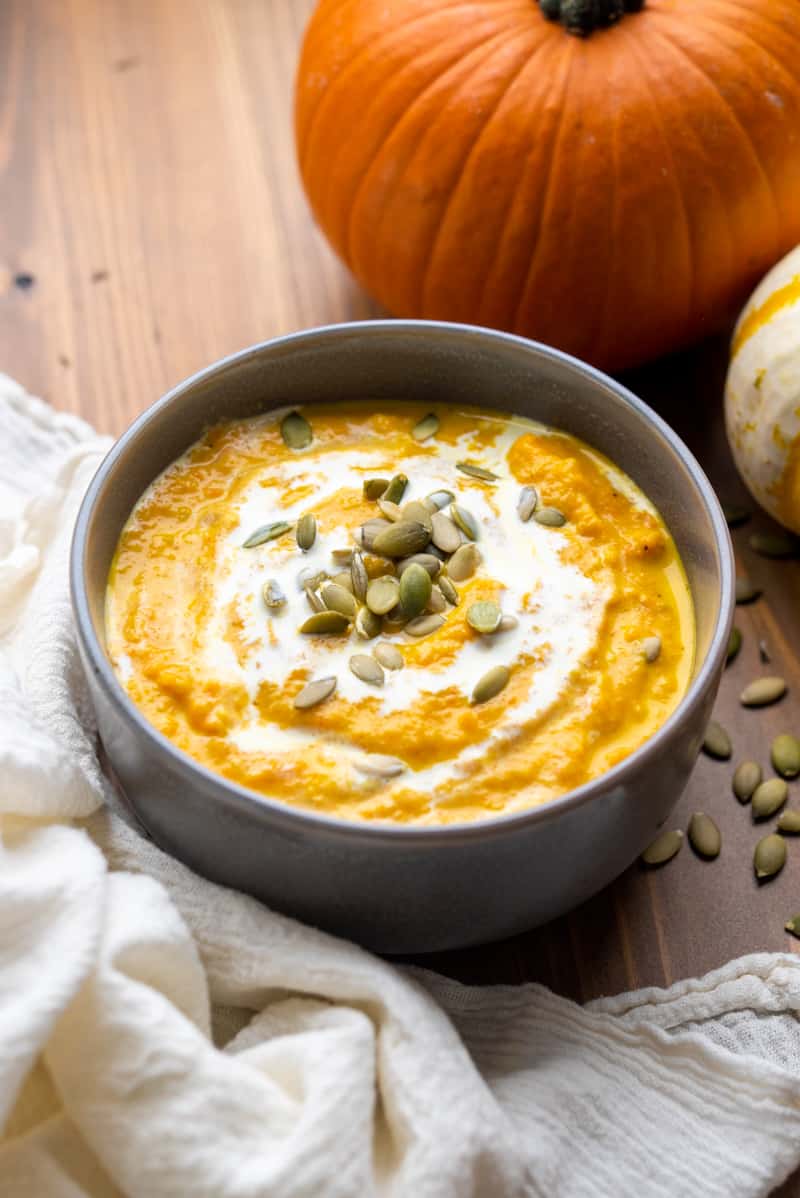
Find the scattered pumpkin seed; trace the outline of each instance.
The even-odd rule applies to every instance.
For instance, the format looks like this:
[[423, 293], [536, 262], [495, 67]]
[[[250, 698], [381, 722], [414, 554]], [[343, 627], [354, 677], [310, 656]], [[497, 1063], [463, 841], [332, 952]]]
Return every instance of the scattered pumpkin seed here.
[[346, 587], [336, 582], [327, 582], [321, 588], [320, 593], [328, 611], [340, 614], [349, 620], [354, 619], [358, 610], [355, 597]]
[[473, 705], [482, 704], [497, 696], [506, 686], [510, 678], [510, 671], [508, 667], [502, 665], [498, 665], [493, 667], [482, 676], [476, 684], [471, 695], [471, 701]]
[[432, 514], [426, 506], [421, 501], [413, 500], [404, 504], [400, 510], [404, 520], [410, 520], [422, 524], [426, 529], [430, 537], [432, 530]]
[[438, 432], [440, 425], [439, 417], [432, 411], [414, 425], [412, 432], [412, 437], [419, 442], [423, 442], [433, 436]]
[[781, 812], [776, 825], [781, 833], [791, 835], [796, 835], [800, 834], [800, 809], [789, 808]]
[[366, 606], [376, 615], [385, 615], [395, 607], [399, 601], [400, 593], [400, 585], [396, 577], [385, 575], [370, 581], [366, 595]]
[[752, 550], [763, 556], [774, 559], [785, 559], [797, 556], [800, 543], [797, 538], [786, 532], [774, 531], [751, 534], [749, 544]]
[[346, 590], [353, 594], [351, 575], [349, 571], [343, 571], [334, 575], [331, 581], [342, 587]]
[[498, 481], [499, 476], [491, 471], [476, 464], [464, 461], [456, 462], [456, 468], [466, 475], [483, 481], [492, 482]]
[[787, 854], [786, 843], [782, 836], [772, 833], [760, 839], [755, 847], [753, 860], [756, 877], [760, 880], [766, 880], [778, 874], [784, 866]]
[[662, 645], [661, 638], [657, 635], [646, 638], [642, 643], [642, 650], [644, 658], [647, 662], [652, 664], [657, 660], [661, 653]]
[[727, 523], [730, 528], [735, 528], [740, 526], [747, 522], [750, 518], [751, 514], [749, 510], [741, 506], [729, 504], [722, 504], [723, 513]]
[[448, 516], [441, 512], [436, 512], [431, 515], [431, 523], [432, 527], [431, 536], [434, 545], [445, 553], [450, 554], [455, 553], [462, 544], [462, 537], [458, 527]]
[[475, 544], [469, 543], [461, 546], [450, 559], [447, 566], [448, 577], [454, 582], [463, 582], [472, 577], [482, 560], [480, 552]]
[[419, 564], [413, 564], [401, 574], [399, 585], [399, 596], [404, 614], [410, 619], [414, 619], [424, 611], [432, 595], [432, 584], [430, 576], [426, 570]]
[[556, 508], [550, 507], [537, 508], [533, 515], [533, 519], [540, 525], [554, 528], [561, 527], [566, 524], [566, 516]]
[[403, 559], [397, 563], [397, 569], [400, 577], [410, 565], [417, 564], [421, 566], [428, 572], [432, 579], [436, 579], [440, 573], [442, 564], [439, 558], [429, 553], [419, 553]]
[[369, 640], [375, 637], [380, 633], [382, 626], [382, 622], [380, 617], [371, 611], [367, 606], [360, 607], [355, 620], [355, 630], [357, 635], [362, 639]]
[[389, 484], [390, 480], [383, 478], [370, 478], [363, 481], [363, 492], [364, 498], [373, 501], [383, 497]]
[[770, 778], [759, 785], [753, 793], [751, 807], [753, 819], [758, 820], [767, 819], [782, 807], [788, 799], [788, 784], [781, 778]]
[[507, 632], [516, 629], [519, 625], [519, 620], [512, 615], [504, 615], [498, 625], [497, 632]]
[[408, 478], [404, 474], [400, 473], [392, 478], [383, 494], [382, 498], [387, 501], [392, 503], [399, 504], [405, 492], [408, 482]]
[[325, 610], [316, 613], [309, 617], [300, 627], [300, 633], [310, 635], [342, 635], [348, 628], [351, 620], [342, 613], [335, 610]]
[[352, 673], [362, 681], [370, 685], [380, 686], [384, 684], [385, 677], [384, 672], [380, 664], [373, 656], [366, 654], [355, 654], [349, 660], [349, 667]]
[[493, 601], [478, 601], [471, 604], [467, 611], [466, 618], [470, 626], [481, 634], [489, 634], [496, 631], [502, 619], [502, 612], [498, 604]]
[[446, 602], [452, 606], [457, 606], [459, 601], [459, 596], [457, 590], [449, 576], [445, 574], [440, 574], [438, 581], [438, 587]]
[[764, 664], [770, 664], [771, 658], [768, 647], [765, 640], [761, 639], [758, 644], [760, 660]]
[[777, 702], [785, 695], [787, 688], [785, 679], [775, 676], [766, 676], [753, 681], [743, 690], [740, 696], [740, 703], [746, 707], [763, 707]]
[[441, 489], [430, 493], [423, 502], [427, 505], [431, 504], [434, 506], [428, 510], [441, 510], [447, 506], [455, 500], [455, 496], [453, 492], [445, 489]]
[[298, 520], [295, 531], [295, 535], [298, 547], [304, 552], [308, 551], [313, 545], [316, 539], [317, 531], [317, 525], [315, 516], [310, 513], [306, 513]]
[[380, 664], [385, 668], [393, 671], [402, 669], [404, 665], [404, 657], [397, 647], [389, 642], [381, 641], [373, 649], [373, 655]]
[[351, 563], [354, 550], [351, 547], [335, 548], [331, 552], [331, 557], [336, 564], [347, 565]]
[[733, 792], [740, 803], [746, 803], [750, 801], [757, 787], [761, 784], [763, 776], [761, 766], [753, 761], [745, 761], [740, 764], [734, 773], [732, 782]]
[[776, 772], [784, 778], [796, 778], [800, 772], [800, 739], [788, 733], [779, 734], [773, 741], [771, 748], [771, 760]]
[[305, 594], [309, 604], [315, 613], [325, 612], [327, 610], [323, 601], [317, 592], [312, 586], [308, 585], [304, 589]]
[[377, 506], [385, 518], [392, 523], [396, 523], [403, 519], [402, 513], [400, 507], [395, 503], [382, 498], [377, 501]]
[[465, 508], [454, 502], [451, 506], [450, 510], [453, 521], [469, 540], [474, 541], [478, 540], [479, 536], [479, 526], [473, 515]]
[[441, 590], [437, 584], [432, 587], [430, 596], [426, 605], [426, 611], [437, 613], [442, 613], [447, 611], [448, 605]]
[[726, 730], [716, 721], [712, 720], [707, 727], [702, 747], [704, 752], [710, 757], [720, 760], [726, 760], [730, 758], [732, 753], [732, 745], [730, 737]]
[[533, 515], [538, 504], [538, 492], [534, 486], [529, 485], [522, 488], [517, 505], [517, 510], [519, 518], [522, 522], [528, 522]]
[[784, 926], [786, 931], [800, 939], [800, 913], [788, 920]]
[[661, 833], [645, 850], [641, 856], [641, 861], [646, 865], [652, 867], [664, 865], [676, 855], [682, 846], [684, 835], [681, 830], [673, 829]]
[[276, 580], [270, 579], [263, 584], [262, 591], [262, 596], [267, 607], [271, 609], [277, 609], [283, 607], [287, 602], [286, 596]]
[[298, 572], [297, 579], [298, 589], [303, 590], [308, 586], [315, 588], [328, 578], [327, 572], [316, 567], [305, 567]]
[[353, 593], [360, 602], [364, 603], [369, 583], [369, 578], [363, 558], [360, 552], [354, 551], [350, 564], [350, 576]]
[[311, 443], [313, 435], [311, 427], [305, 417], [295, 410], [286, 415], [281, 421], [280, 428], [281, 435], [287, 447], [297, 450], [307, 447]]
[[355, 768], [362, 773], [370, 776], [388, 779], [402, 774], [406, 768], [405, 764], [397, 759], [387, 756], [373, 754], [355, 762]]
[[259, 527], [244, 541], [242, 547], [247, 548], [255, 547], [279, 537], [290, 531], [293, 525], [284, 521], [277, 521]]
[[374, 548], [375, 537], [392, 526], [391, 522], [383, 518], [375, 518], [367, 521], [361, 525], [357, 533], [357, 539], [363, 549], [371, 552]]
[[414, 637], [423, 637], [431, 634], [439, 630], [446, 622], [444, 617], [435, 613], [422, 615], [408, 622], [405, 626], [405, 632]]
[[377, 553], [391, 558], [403, 558], [423, 550], [429, 541], [429, 535], [424, 526], [414, 521], [401, 520], [380, 531], [375, 537], [372, 546]]
[[688, 832], [688, 837], [692, 847], [697, 854], [707, 859], [717, 858], [721, 848], [721, 835], [718, 827], [712, 818], [703, 812], [693, 813], [690, 822]]
[[749, 578], [742, 576], [737, 576], [735, 586], [735, 599], [737, 604], [742, 605], [748, 604], [757, 600], [762, 594], [762, 590], [754, 585]]
[[732, 627], [727, 650], [726, 664], [730, 664], [738, 654], [741, 648], [742, 642], [742, 636], [741, 631], [736, 627]]
[[331, 676], [308, 682], [295, 697], [293, 706], [297, 709], [306, 709], [314, 707], [332, 695], [336, 689], [337, 683], [336, 677]]

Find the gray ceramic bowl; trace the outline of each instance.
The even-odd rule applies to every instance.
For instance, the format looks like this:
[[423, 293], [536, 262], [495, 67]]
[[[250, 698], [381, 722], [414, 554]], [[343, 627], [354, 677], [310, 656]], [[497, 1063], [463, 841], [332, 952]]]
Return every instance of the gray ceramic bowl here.
[[[733, 564], [728, 532], [715, 495], [699, 466], [677, 436], [637, 398], [606, 376], [552, 349], [497, 332], [455, 325], [400, 321], [343, 325], [313, 330], [264, 343], [226, 359], [183, 382], [145, 412], [111, 450], [92, 482], [80, 512], [72, 550], [71, 583], [79, 643], [107, 755], [136, 813], [159, 845], [214, 881], [249, 892], [275, 908], [384, 952], [401, 953], [448, 949], [508, 936], [558, 916], [607, 884], [631, 863], [662, 826], [687, 782], [701, 743], [723, 668], [733, 612]], [[589, 442], [617, 462], [657, 504], [676, 540], [690, 579], [697, 621], [697, 657], [692, 684], [676, 712], [645, 745], [606, 775], [539, 809], [462, 826], [427, 828], [362, 825], [306, 812], [260, 797], [206, 770], [174, 747], [142, 717], [115, 677], [105, 652], [103, 610], [106, 579], [119, 533], [137, 499], [158, 473], [198, 438], [209, 423], [262, 412], [270, 407], [358, 398], [416, 398], [432, 404], [454, 401], [511, 410], [567, 430]]]

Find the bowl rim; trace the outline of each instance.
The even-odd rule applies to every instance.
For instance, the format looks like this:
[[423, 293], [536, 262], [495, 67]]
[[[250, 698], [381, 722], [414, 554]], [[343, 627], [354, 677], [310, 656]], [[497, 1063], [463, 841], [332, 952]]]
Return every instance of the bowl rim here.
[[[70, 592], [78, 640], [97, 681], [120, 717], [130, 722], [157, 752], [168, 754], [173, 769], [189, 784], [201, 780], [206, 791], [216, 791], [215, 800], [293, 832], [306, 832], [376, 843], [401, 841], [415, 847], [510, 835], [520, 828], [551, 821], [596, 799], [642, 767], [695, 715], [724, 660], [735, 610], [734, 595], [735, 570], [730, 534], [716, 493], [697, 459], [667, 422], [629, 389], [594, 366], [543, 343], [500, 330], [462, 323], [420, 320], [375, 319], [317, 326], [262, 341], [220, 358], [176, 384], [138, 415], [103, 458], [81, 502], [70, 547]], [[483, 340], [508, 343], [539, 354], [579, 372], [612, 391], [624, 403], [633, 408], [680, 459], [702, 499], [711, 520], [720, 570], [719, 606], [709, 648], [687, 690], [667, 720], [632, 753], [601, 775], [539, 806], [515, 812], [494, 814], [467, 822], [439, 825], [411, 825], [351, 820], [293, 805], [248, 789], [207, 768], [178, 747], [148, 721], [123, 688], [96, 633], [87, 595], [86, 572], [89, 530], [106, 481], [145, 426], [179, 397], [235, 364], [288, 347], [365, 333], [379, 335], [480, 335]]]

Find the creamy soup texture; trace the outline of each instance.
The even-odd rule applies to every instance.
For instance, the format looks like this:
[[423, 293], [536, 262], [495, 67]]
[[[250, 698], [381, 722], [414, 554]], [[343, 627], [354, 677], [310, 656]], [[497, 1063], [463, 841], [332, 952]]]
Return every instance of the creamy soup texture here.
[[[125, 689], [151, 723], [181, 749], [211, 770], [271, 798], [338, 817], [431, 825], [468, 821], [537, 806], [601, 774], [640, 746], [668, 717], [687, 689], [695, 647], [690, 593], [676, 547], [657, 511], [627, 476], [580, 440], [532, 422], [492, 411], [398, 403], [313, 406], [215, 426], [147, 488], [122, 531], [106, 594], [107, 641], [111, 660]], [[410, 556], [426, 554], [403, 585]]]

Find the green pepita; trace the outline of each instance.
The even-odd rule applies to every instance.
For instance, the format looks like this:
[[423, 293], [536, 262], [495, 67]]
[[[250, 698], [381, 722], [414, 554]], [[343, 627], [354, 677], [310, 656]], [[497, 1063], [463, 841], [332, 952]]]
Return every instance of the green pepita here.
[[439, 588], [445, 600], [452, 606], [457, 606], [459, 602], [459, 596], [456, 588], [448, 575], [444, 574], [440, 574], [438, 581]]
[[450, 510], [453, 521], [469, 540], [474, 541], [478, 540], [479, 536], [479, 526], [473, 515], [464, 507], [456, 503], [452, 503]]
[[533, 515], [538, 504], [538, 493], [535, 487], [529, 485], [522, 488], [517, 505], [517, 510], [519, 518], [522, 522], [528, 522]]
[[787, 854], [786, 843], [782, 836], [773, 833], [762, 838], [755, 847], [753, 860], [756, 877], [761, 881], [766, 880], [778, 874], [784, 866]]
[[391, 480], [384, 478], [370, 478], [363, 481], [363, 492], [364, 498], [373, 501], [383, 497]]
[[315, 516], [309, 512], [300, 517], [296, 527], [295, 534], [298, 547], [305, 552], [311, 549], [316, 539], [317, 531], [317, 525]]
[[432, 584], [430, 576], [426, 570], [419, 564], [413, 564], [401, 574], [399, 585], [399, 596], [404, 614], [410, 619], [414, 619], [424, 611], [432, 594]]
[[773, 740], [771, 748], [771, 760], [776, 772], [784, 778], [794, 778], [800, 774], [800, 739], [788, 733], [782, 733]]
[[299, 628], [300, 633], [310, 635], [340, 635], [346, 632], [351, 620], [344, 614], [334, 610], [325, 610], [310, 616]]
[[757, 787], [761, 784], [763, 776], [761, 766], [753, 761], [745, 761], [740, 764], [734, 773], [732, 783], [733, 792], [740, 803], [746, 803], [750, 801]]
[[456, 463], [456, 468], [470, 477], [478, 479], [482, 481], [491, 482], [498, 481], [499, 476], [493, 472], [476, 464], [464, 461], [460, 461]]
[[402, 669], [404, 665], [404, 659], [402, 654], [398, 648], [389, 642], [383, 641], [377, 644], [373, 650], [373, 655], [380, 664], [386, 669], [394, 671]]
[[354, 654], [349, 661], [349, 667], [352, 673], [362, 681], [370, 685], [380, 686], [384, 684], [385, 677], [383, 669], [380, 664], [373, 656], [366, 654]]
[[396, 577], [385, 575], [370, 581], [366, 594], [366, 605], [375, 615], [384, 615], [393, 609], [399, 601], [400, 591], [400, 585]]
[[322, 702], [335, 692], [338, 680], [334, 677], [327, 677], [310, 682], [295, 696], [294, 707], [301, 710], [311, 708]]
[[751, 549], [763, 556], [775, 559], [786, 559], [796, 557], [800, 543], [797, 538], [786, 532], [775, 531], [769, 532], [754, 533], [749, 539]]
[[785, 695], [787, 688], [784, 678], [775, 676], [766, 676], [753, 681], [743, 690], [740, 696], [740, 703], [746, 707], [762, 707], [770, 705], [778, 701]]
[[419, 442], [423, 442], [431, 437], [435, 436], [439, 429], [440, 425], [439, 417], [432, 411], [419, 421], [412, 429], [412, 437]]
[[439, 630], [446, 622], [444, 617], [435, 613], [420, 616], [408, 622], [405, 626], [405, 632], [410, 635], [419, 638], [429, 635]]
[[429, 541], [429, 534], [424, 526], [414, 521], [401, 520], [397, 523], [390, 525], [378, 533], [374, 538], [372, 547], [376, 553], [392, 558], [403, 558], [423, 550]]
[[696, 853], [707, 859], [712, 859], [718, 857], [721, 847], [721, 835], [718, 827], [712, 818], [704, 813], [699, 812], [692, 815], [689, 826], [688, 833], [689, 841]]
[[645, 850], [641, 856], [641, 861], [646, 865], [652, 867], [664, 865], [676, 855], [682, 846], [684, 837], [683, 832], [677, 829], [673, 829], [661, 833]]
[[395, 523], [401, 521], [403, 517], [400, 507], [395, 503], [382, 498], [377, 501], [377, 506], [388, 522]]
[[320, 592], [322, 598], [328, 611], [338, 613], [350, 620], [355, 618], [357, 611], [357, 604], [354, 595], [344, 586], [335, 582], [329, 582], [322, 585]]
[[800, 809], [789, 808], [781, 812], [776, 825], [781, 833], [791, 835], [800, 835]]
[[737, 576], [735, 586], [735, 597], [737, 605], [744, 605], [749, 604], [757, 600], [762, 595], [762, 590], [754, 585], [749, 578], [742, 576]]
[[753, 819], [760, 820], [769, 818], [784, 805], [788, 798], [788, 784], [781, 778], [770, 778], [759, 785], [753, 793], [751, 807]]
[[502, 612], [498, 604], [493, 601], [478, 601], [471, 604], [467, 610], [466, 619], [470, 626], [481, 634], [489, 634], [496, 631], [502, 619]]
[[361, 639], [368, 640], [374, 639], [381, 632], [382, 622], [380, 617], [374, 613], [366, 606], [359, 607], [354, 626], [356, 633]]
[[428, 572], [432, 579], [436, 579], [441, 571], [442, 563], [439, 558], [431, 554], [425, 553], [420, 553], [401, 560], [397, 563], [397, 569], [400, 577], [411, 564], [417, 564], [421, 566]]
[[800, 913], [788, 920], [784, 926], [785, 930], [796, 937], [800, 938]]
[[736, 657], [741, 649], [742, 641], [742, 636], [741, 631], [736, 627], [732, 627], [727, 650], [726, 664], [730, 664]]
[[369, 579], [362, 555], [359, 551], [354, 551], [350, 564], [350, 576], [353, 593], [362, 604], [365, 600], [369, 583]]
[[473, 576], [482, 560], [480, 552], [475, 544], [469, 543], [461, 546], [450, 559], [447, 566], [447, 573], [452, 582], [464, 582]]
[[270, 579], [263, 584], [262, 591], [262, 596], [266, 606], [270, 609], [278, 609], [284, 606], [287, 602], [286, 596], [277, 581]]
[[642, 652], [646, 661], [651, 664], [660, 657], [662, 646], [661, 638], [656, 635], [643, 639], [642, 646]]
[[707, 727], [703, 743], [703, 750], [708, 756], [720, 760], [726, 760], [730, 758], [732, 753], [732, 745], [730, 737], [726, 730], [716, 721], [712, 720]]
[[451, 554], [457, 551], [462, 543], [462, 537], [458, 527], [448, 516], [441, 512], [431, 514], [431, 538], [435, 546], [447, 554]]
[[533, 514], [533, 518], [535, 522], [543, 526], [554, 528], [562, 527], [567, 523], [566, 516], [558, 509], [551, 507], [542, 507], [535, 510]]
[[730, 528], [735, 528], [740, 526], [747, 522], [750, 518], [751, 514], [749, 510], [741, 506], [729, 504], [722, 505], [724, 515], [727, 523]]
[[259, 527], [244, 541], [242, 547], [247, 548], [252, 548], [273, 540], [292, 530], [292, 525], [284, 521], [277, 521]]
[[510, 678], [510, 671], [508, 667], [501, 665], [497, 665], [485, 673], [476, 684], [471, 695], [471, 701], [473, 705], [483, 704], [495, 697], [503, 691]]
[[295, 410], [286, 415], [281, 422], [280, 427], [281, 435], [287, 447], [297, 450], [307, 447], [312, 441], [312, 429], [305, 417]]
[[404, 474], [400, 473], [392, 478], [383, 494], [382, 498], [387, 501], [392, 503], [399, 504], [405, 492], [408, 482], [408, 478]]

